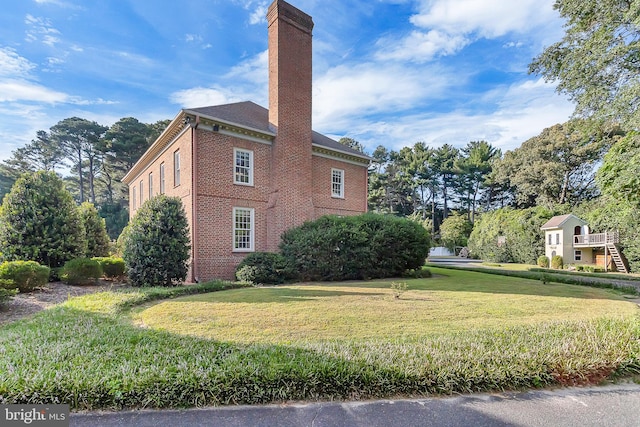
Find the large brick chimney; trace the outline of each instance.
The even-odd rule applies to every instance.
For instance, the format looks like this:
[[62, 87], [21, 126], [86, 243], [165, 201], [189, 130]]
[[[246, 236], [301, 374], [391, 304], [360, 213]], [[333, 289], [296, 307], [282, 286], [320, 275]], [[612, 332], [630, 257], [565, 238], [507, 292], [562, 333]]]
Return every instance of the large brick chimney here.
[[269, 120], [276, 133], [272, 155], [272, 181], [268, 212], [268, 242], [269, 250], [277, 250], [282, 232], [307, 220], [313, 219], [314, 213], [312, 197], [312, 38], [313, 21], [311, 17], [283, 0], [275, 0], [269, 7], [267, 14], [268, 28], [269, 62]]

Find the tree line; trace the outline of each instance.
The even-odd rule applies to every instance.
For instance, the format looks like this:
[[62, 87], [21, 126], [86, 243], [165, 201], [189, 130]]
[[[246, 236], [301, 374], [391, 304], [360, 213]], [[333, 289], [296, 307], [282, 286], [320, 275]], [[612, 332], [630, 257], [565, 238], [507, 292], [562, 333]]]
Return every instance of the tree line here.
[[107, 231], [112, 239], [116, 239], [128, 221], [128, 190], [120, 180], [171, 121], [162, 120], [152, 124], [145, 124], [132, 117], [123, 118], [109, 127], [78, 117], [72, 117], [60, 121], [47, 131], [40, 130], [31, 142], [13, 151], [8, 159], [0, 163], [0, 197], [4, 196], [23, 173], [43, 170], [56, 172], [64, 176], [65, 187], [70, 191], [77, 203], [90, 202], [98, 208], [101, 216], [106, 219]]

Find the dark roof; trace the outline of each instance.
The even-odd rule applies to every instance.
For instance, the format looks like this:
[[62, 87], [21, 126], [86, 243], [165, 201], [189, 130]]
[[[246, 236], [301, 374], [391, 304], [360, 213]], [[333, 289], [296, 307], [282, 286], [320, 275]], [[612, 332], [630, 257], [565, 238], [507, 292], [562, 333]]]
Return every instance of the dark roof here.
[[[267, 109], [250, 101], [213, 106], [187, 109], [183, 111], [194, 113], [212, 119], [270, 134], [275, 134], [274, 130], [269, 123], [269, 113]], [[312, 136], [312, 143], [327, 149], [344, 153], [363, 158], [370, 158], [364, 154], [340, 143], [320, 133], [313, 131]]]
[[567, 215], [555, 216], [553, 217], [546, 223], [541, 227], [541, 230], [561, 228], [562, 224], [568, 220], [568, 219], [572, 217], [582, 222], [584, 226], [587, 222], [578, 217], [572, 214], [565, 214]]

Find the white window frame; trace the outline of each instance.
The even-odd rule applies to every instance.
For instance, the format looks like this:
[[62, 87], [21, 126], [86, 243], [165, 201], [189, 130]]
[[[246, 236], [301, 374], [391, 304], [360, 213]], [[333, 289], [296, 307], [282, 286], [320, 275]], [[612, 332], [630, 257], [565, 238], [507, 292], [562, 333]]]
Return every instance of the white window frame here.
[[582, 250], [574, 250], [574, 261], [582, 261]]
[[[241, 185], [250, 186], [254, 186], [254, 151], [238, 148], [234, 148], [233, 153], [234, 157], [233, 170], [234, 184]], [[248, 166], [240, 165], [238, 163], [238, 156], [244, 154], [248, 155]], [[248, 183], [238, 179], [240, 177], [246, 177], [248, 181]], [[243, 174], [242, 170], [247, 170]]]
[[153, 172], [149, 172], [148, 179], [148, 189], [149, 197], [150, 199], [153, 195]]
[[143, 193], [143, 180], [141, 180], [139, 184], [139, 188], [140, 192], [139, 197], [140, 195], [140, 203], [142, 206], [143, 200], [144, 202]]
[[[343, 169], [331, 168], [331, 196], [334, 198], [344, 198], [345, 178], [345, 172]], [[340, 182], [335, 181], [336, 176], [340, 176]], [[335, 192], [337, 184], [339, 187], [339, 192]]]
[[163, 161], [160, 165], [160, 194], [164, 194], [165, 192], [165, 164]]
[[560, 243], [560, 233], [556, 233], [556, 245], [559, 245]]
[[176, 187], [180, 185], [180, 170], [181, 166], [180, 157], [180, 150], [176, 150], [174, 153], [174, 187]]
[[[233, 234], [233, 252], [255, 252], [255, 208], [238, 207], [234, 207], [233, 210], [232, 222]], [[249, 229], [237, 227], [236, 217], [241, 210], [249, 214]], [[239, 247], [239, 232], [245, 232], [249, 231], [249, 247]]]

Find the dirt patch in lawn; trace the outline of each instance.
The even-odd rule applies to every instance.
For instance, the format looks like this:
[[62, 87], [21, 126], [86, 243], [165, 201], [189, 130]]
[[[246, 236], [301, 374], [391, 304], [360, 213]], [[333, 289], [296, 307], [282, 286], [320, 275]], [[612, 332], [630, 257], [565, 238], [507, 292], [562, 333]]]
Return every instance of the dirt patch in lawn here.
[[61, 282], [53, 282], [48, 284], [29, 293], [19, 293], [10, 301], [0, 306], [0, 325], [6, 324], [27, 317], [54, 305], [64, 302], [70, 298], [87, 294], [92, 293], [124, 288], [128, 286], [127, 284], [103, 281], [100, 281], [95, 285], [72, 286]]

